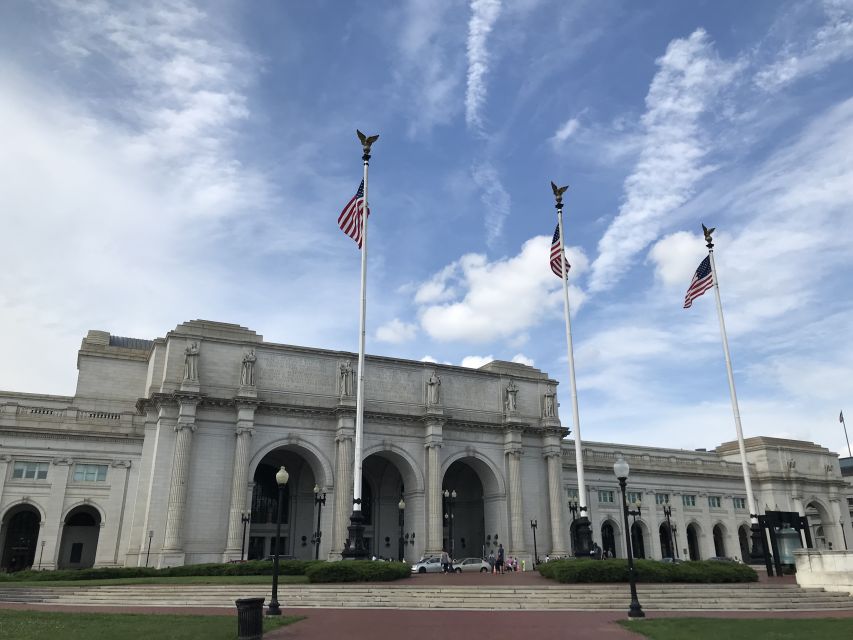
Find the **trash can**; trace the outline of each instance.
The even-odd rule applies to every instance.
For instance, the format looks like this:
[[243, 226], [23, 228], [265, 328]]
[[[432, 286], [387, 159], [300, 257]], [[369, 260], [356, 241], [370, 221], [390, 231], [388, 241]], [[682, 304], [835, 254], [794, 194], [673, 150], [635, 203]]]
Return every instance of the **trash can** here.
[[238, 640], [261, 640], [263, 633], [263, 610], [264, 598], [245, 598], [236, 600], [238, 629]]

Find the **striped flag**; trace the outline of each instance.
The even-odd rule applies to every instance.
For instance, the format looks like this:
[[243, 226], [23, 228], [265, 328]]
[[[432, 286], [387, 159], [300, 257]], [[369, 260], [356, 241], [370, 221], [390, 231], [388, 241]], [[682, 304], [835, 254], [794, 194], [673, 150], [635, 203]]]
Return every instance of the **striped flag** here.
[[710, 256], [706, 256], [697, 269], [686, 294], [684, 304], [684, 308], [690, 308], [694, 300], [705, 293], [709, 289], [713, 286], [713, 274], [711, 273]]
[[[563, 272], [560, 263], [560, 228], [558, 224], [555, 230], [552, 242], [550, 256], [550, 261], [551, 269], [558, 277], [563, 278]], [[565, 259], [565, 273], [567, 274], [570, 268], [569, 262]]]
[[356, 242], [360, 250], [362, 246], [362, 216], [364, 208], [364, 181], [362, 180], [356, 193], [343, 209], [338, 219], [338, 224], [342, 231]]

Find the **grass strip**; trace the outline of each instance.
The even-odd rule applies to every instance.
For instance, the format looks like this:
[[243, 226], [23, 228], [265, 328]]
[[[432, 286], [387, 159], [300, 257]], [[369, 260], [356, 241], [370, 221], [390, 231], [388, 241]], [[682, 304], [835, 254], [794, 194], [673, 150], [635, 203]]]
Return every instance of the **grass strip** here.
[[805, 638], [815, 638], [821, 640], [850, 640], [853, 636], [853, 618], [806, 618], [748, 619], [718, 618], [660, 618], [651, 620], [632, 621], [624, 620], [619, 622], [623, 627], [640, 635], [655, 640], [718, 640], [723, 637], [727, 640], [801, 640]]

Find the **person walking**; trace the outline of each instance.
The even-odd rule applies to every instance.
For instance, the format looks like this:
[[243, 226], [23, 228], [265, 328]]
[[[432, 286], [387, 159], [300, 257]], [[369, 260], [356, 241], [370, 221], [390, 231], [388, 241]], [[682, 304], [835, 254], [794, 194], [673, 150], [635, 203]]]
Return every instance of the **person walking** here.
[[448, 573], [452, 571], [451, 567], [449, 555], [445, 549], [441, 555], [440, 561], [442, 565], [442, 569], [443, 573]]
[[497, 558], [496, 563], [496, 570], [501, 574], [503, 574], [505, 569], [505, 551], [501, 542], [498, 548]]
[[488, 556], [487, 561], [490, 566], [490, 570], [493, 575], [495, 571], [496, 560], [494, 552], [490, 550], [490, 552]]

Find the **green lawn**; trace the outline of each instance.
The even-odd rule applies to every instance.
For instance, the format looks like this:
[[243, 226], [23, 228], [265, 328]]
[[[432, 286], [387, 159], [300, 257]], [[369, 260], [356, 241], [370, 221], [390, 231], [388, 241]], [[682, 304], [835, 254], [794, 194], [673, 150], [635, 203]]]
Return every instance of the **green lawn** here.
[[[121, 578], [96, 580], [75, 580], [53, 581], [42, 580], [36, 581], [0, 581], [0, 588], [31, 587], [75, 587], [82, 588], [92, 586], [135, 585], [156, 584], [160, 585], [183, 584], [209, 584], [213, 585], [230, 584], [240, 585], [245, 584], [271, 584], [272, 576], [264, 576], [238, 575], [236, 576], [197, 576], [163, 577]], [[309, 579], [305, 576], [288, 576], [279, 576], [279, 584], [307, 584]]]
[[822, 640], [850, 640], [853, 636], [853, 618], [817, 619], [734, 619], [712, 618], [668, 618], [662, 619], [635, 621], [619, 621], [622, 626], [643, 636], [656, 640], [718, 640], [722, 638], [729, 640], [802, 640], [807, 637]]
[[[237, 636], [236, 616], [204, 616], [147, 614], [96, 614], [0, 610], [0, 638], [19, 640], [42, 640], [46, 638], [60, 638], [64, 640], [129, 640], [157, 638], [161, 640], [235, 640]], [[264, 632], [298, 621], [299, 617], [283, 616], [279, 618], [264, 618]]]

